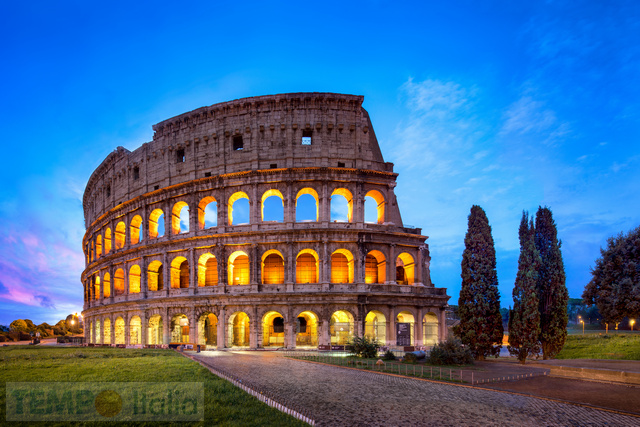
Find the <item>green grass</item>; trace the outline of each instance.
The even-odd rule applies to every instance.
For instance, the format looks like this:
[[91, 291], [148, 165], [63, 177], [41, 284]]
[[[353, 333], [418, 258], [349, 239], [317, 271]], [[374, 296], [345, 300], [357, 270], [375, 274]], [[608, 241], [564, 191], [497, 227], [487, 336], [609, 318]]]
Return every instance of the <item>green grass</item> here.
[[[301, 425], [305, 424], [262, 403], [253, 397], [214, 375], [207, 369], [173, 351], [167, 350], [145, 350], [104, 348], [0, 346], [0, 420], [6, 420], [6, 382], [13, 382], [204, 382], [205, 398], [205, 421], [196, 425], [249, 426], [274, 426]], [[41, 425], [70, 425], [67, 423], [37, 423]], [[103, 427], [104, 423], [78, 423], [74, 425], [86, 425], [93, 424]], [[150, 423], [129, 423], [126, 425], [153, 425]], [[29, 425], [26, 423], [13, 423], [17, 425]]]
[[608, 334], [600, 334], [570, 335], [568, 336], [563, 349], [557, 356], [558, 359], [609, 359], [632, 360], [640, 360], [640, 334], [616, 334], [611, 332]]

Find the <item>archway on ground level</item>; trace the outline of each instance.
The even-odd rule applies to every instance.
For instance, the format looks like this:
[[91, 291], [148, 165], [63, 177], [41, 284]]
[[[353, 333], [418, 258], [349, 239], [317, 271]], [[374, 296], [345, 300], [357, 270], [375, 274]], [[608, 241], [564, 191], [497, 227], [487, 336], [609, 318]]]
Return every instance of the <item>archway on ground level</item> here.
[[382, 312], [376, 310], [372, 310], [367, 314], [365, 318], [365, 322], [364, 335], [372, 340], [376, 340], [383, 345], [387, 344], [386, 343], [386, 318]]
[[246, 253], [242, 251], [235, 251], [229, 256], [228, 265], [228, 285], [249, 285], [250, 269], [249, 259]]
[[[410, 339], [409, 345], [415, 345], [415, 320], [414, 316], [411, 312], [407, 311], [403, 311], [398, 313], [396, 317], [396, 333], [398, 339], [398, 332], [401, 331], [409, 333]], [[405, 324], [406, 327], [399, 325], [400, 324]], [[408, 331], [405, 329], [408, 328]]]
[[148, 227], [149, 233], [149, 238], [154, 239], [165, 236], [165, 229], [164, 212], [160, 209], [154, 209], [149, 216], [149, 223]]
[[201, 345], [213, 346], [213, 347], [217, 346], [217, 332], [218, 320], [217, 316], [211, 313], [205, 313], [200, 316], [198, 322], [198, 336], [197, 343]]
[[124, 294], [124, 270], [121, 268], [119, 268], [115, 271], [114, 276], [114, 292], [115, 296], [121, 295]]
[[94, 323], [92, 320], [89, 325], [89, 343], [95, 343], [94, 338]]
[[284, 259], [279, 251], [273, 249], [265, 252], [262, 257], [262, 284], [284, 284]]
[[336, 188], [331, 195], [331, 221], [336, 222], [353, 222], [353, 197], [351, 192], [344, 188]]
[[99, 319], [97, 319], [95, 323], [95, 343], [100, 344], [101, 344], [101, 323]]
[[227, 212], [228, 216], [228, 225], [241, 225], [250, 223], [250, 201], [248, 195], [243, 192], [236, 192], [228, 199], [228, 208]]
[[379, 191], [375, 190], [372, 190], [365, 194], [364, 212], [365, 210], [365, 222], [372, 223], [383, 224], [385, 220], [384, 214], [385, 208], [385, 203], [383, 195]]
[[284, 347], [285, 338], [284, 323], [284, 319], [282, 315], [275, 311], [270, 311], [263, 316], [262, 327], [263, 325], [263, 347]]
[[245, 312], [236, 312], [229, 317], [228, 326], [228, 333], [229, 347], [250, 347], [250, 318]]
[[163, 345], [163, 326], [162, 317], [159, 315], [154, 315], [150, 317], [148, 327], [148, 345]]
[[354, 258], [350, 251], [343, 249], [339, 249], [331, 254], [331, 283], [353, 283], [354, 275]]
[[211, 196], [203, 198], [200, 202], [198, 206], [198, 219], [199, 229], [205, 229], [212, 228], [217, 226], [217, 202], [215, 198]]
[[346, 345], [350, 340], [354, 333], [354, 319], [352, 314], [345, 310], [340, 310], [333, 313], [330, 320], [330, 339], [332, 345]]
[[138, 345], [142, 344], [142, 325], [141, 318], [137, 315], [130, 318], [130, 345]]
[[138, 265], [134, 265], [130, 268], [129, 277], [129, 294], [140, 293], [141, 289], [140, 290], [141, 284], [141, 270]]
[[163, 267], [162, 263], [158, 260], [154, 260], [149, 264], [148, 269], [148, 287], [149, 291], [159, 291], [164, 289], [164, 280]]
[[299, 190], [296, 196], [296, 222], [315, 222], [319, 221], [319, 198], [317, 192], [313, 189], [307, 187]]
[[399, 255], [396, 260], [396, 283], [403, 285], [410, 285], [414, 284], [415, 278], [414, 273], [415, 269], [415, 265], [413, 257], [409, 253], [404, 252]]
[[171, 288], [177, 289], [178, 288], [189, 288], [189, 266], [188, 262], [186, 258], [182, 256], [176, 256], [171, 263]]
[[103, 324], [104, 334], [103, 339], [103, 343], [106, 344], [111, 344], [111, 321], [109, 318], [105, 318]]
[[423, 322], [423, 342], [425, 346], [429, 345], [432, 346], [438, 343], [438, 318], [436, 314], [430, 312], [424, 315]]
[[175, 235], [189, 232], [190, 228], [189, 217], [189, 207], [187, 203], [183, 201], [179, 201], [174, 204], [172, 209], [171, 224], [172, 234]]
[[216, 257], [212, 254], [207, 252], [199, 257], [198, 262], [198, 287], [211, 286], [216, 286], [218, 283], [218, 274], [217, 261]]
[[296, 283], [302, 284], [309, 283], [319, 283], [319, 278], [318, 272], [319, 270], [319, 258], [317, 253], [311, 249], [304, 249], [298, 253], [296, 260]]
[[190, 328], [189, 321], [186, 315], [182, 314], [177, 314], [172, 317], [171, 324], [171, 343], [189, 343], [189, 338]]
[[114, 328], [115, 344], [125, 344], [125, 323], [123, 318], [121, 317], [117, 317], [114, 323]]
[[318, 317], [313, 311], [303, 311], [297, 316], [295, 328], [296, 338], [296, 347], [318, 347]]
[[383, 253], [377, 250], [373, 250], [366, 255], [365, 262], [365, 283], [370, 284], [384, 284], [386, 281], [386, 259]]
[[104, 245], [104, 251], [105, 255], [109, 253], [111, 251], [112, 247], [111, 229], [110, 228], [106, 228], [105, 232]]
[[142, 235], [141, 231], [142, 225], [142, 217], [139, 215], [137, 215], [132, 218], [130, 225], [130, 234], [131, 244], [135, 244], [140, 243]]
[[124, 247], [126, 235], [125, 236], [126, 230], [125, 222], [121, 221], [117, 223], [115, 230], [115, 249], [120, 249]]
[[269, 189], [262, 195], [261, 204], [261, 218], [263, 222], [267, 221], [280, 222], [284, 222], [284, 204], [283, 200], [284, 198], [281, 192], [276, 189]]

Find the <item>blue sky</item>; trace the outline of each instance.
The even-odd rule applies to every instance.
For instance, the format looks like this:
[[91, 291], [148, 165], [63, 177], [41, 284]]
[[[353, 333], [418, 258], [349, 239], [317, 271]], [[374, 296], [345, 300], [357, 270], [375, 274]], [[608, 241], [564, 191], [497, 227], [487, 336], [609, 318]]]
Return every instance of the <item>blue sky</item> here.
[[637, 1], [467, 2], [203, 2], [111, 2], [99, 6], [80, 1], [6, 3], [0, 15], [0, 117], [5, 155], [0, 156], [0, 221], [0, 325], [25, 316], [37, 323], [55, 321], [82, 308], [82, 289], [79, 278], [84, 266], [81, 245], [84, 227], [81, 197], [90, 173], [119, 144], [131, 150], [152, 139], [152, 124], [195, 108], [242, 97], [298, 91], [338, 92], [364, 95], [385, 160], [394, 162], [399, 176], [396, 190], [404, 222], [421, 228], [430, 239], [432, 280], [447, 289], [456, 305], [460, 286], [460, 263], [470, 206], [477, 203], [487, 211], [496, 245], [502, 306], [510, 305], [519, 249], [517, 231], [523, 208], [534, 214], [540, 204], [550, 206], [559, 229], [570, 296], [579, 297], [590, 276], [589, 270], [608, 237], [640, 225], [640, 5]]

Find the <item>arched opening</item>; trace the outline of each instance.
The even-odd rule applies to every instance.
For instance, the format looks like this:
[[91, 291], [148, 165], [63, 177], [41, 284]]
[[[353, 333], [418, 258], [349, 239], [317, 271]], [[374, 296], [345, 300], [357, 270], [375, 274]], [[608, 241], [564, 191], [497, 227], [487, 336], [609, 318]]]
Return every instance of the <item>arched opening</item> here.
[[89, 341], [90, 343], [94, 343], [94, 323], [92, 320], [89, 325]]
[[125, 241], [125, 237], [126, 227], [124, 222], [122, 221], [121, 221], [117, 223], [115, 230], [115, 250], [120, 249], [124, 247]]
[[353, 216], [353, 197], [350, 191], [344, 188], [336, 188], [331, 195], [331, 221], [338, 222], [352, 222]]
[[96, 254], [97, 258], [100, 258], [102, 254], [102, 235], [98, 235], [96, 238]]
[[318, 283], [319, 281], [318, 275], [319, 267], [319, 258], [316, 252], [311, 249], [304, 249], [298, 253], [296, 260], [296, 283], [304, 284], [309, 283]]
[[[415, 321], [414, 315], [408, 311], [403, 311], [397, 314], [396, 321], [397, 345], [415, 345], [414, 335]], [[408, 344], [402, 341], [402, 336], [406, 337], [408, 333], [410, 339]]]
[[250, 344], [250, 320], [247, 314], [243, 312], [236, 312], [229, 317], [228, 329], [229, 347], [248, 347]]
[[112, 248], [112, 241], [111, 230], [110, 228], [106, 228], [105, 232], [104, 245], [104, 251], [105, 255], [109, 253], [111, 253], [110, 252]]
[[233, 285], [249, 285], [250, 267], [249, 259], [246, 253], [242, 251], [235, 251], [229, 256], [228, 267], [228, 284]]
[[423, 322], [423, 342], [425, 346], [428, 345], [432, 346], [438, 343], [438, 318], [436, 314], [430, 312], [424, 315]]
[[103, 277], [103, 293], [105, 298], [107, 298], [111, 296], [110, 282], [110, 277], [109, 273], [105, 273]]
[[111, 344], [111, 320], [108, 318], [106, 318], [103, 323], [105, 324], [103, 326], [104, 330], [103, 343], [106, 344]]
[[284, 284], [284, 259], [278, 250], [269, 250], [262, 255], [262, 284]]
[[158, 260], [154, 260], [149, 264], [148, 269], [148, 287], [149, 291], [159, 291], [164, 289], [163, 264]]
[[148, 345], [163, 345], [163, 326], [162, 317], [159, 315], [154, 315], [149, 318], [148, 331]]
[[373, 250], [366, 255], [365, 262], [365, 283], [370, 284], [383, 284], [386, 280], [386, 260], [384, 254], [377, 250]]
[[124, 271], [122, 268], [118, 268], [114, 274], [114, 295], [116, 296], [124, 294]]
[[199, 317], [198, 324], [198, 344], [202, 345], [213, 346], [217, 346], [217, 333], [218, 317], [211, 313], [206, 313]]
[[365, 199], [364, 208], [365, 216], [364, 220], [368, 223], [372, 223], [383, 224], [385, 220], [385, 203], [383, 195], [379, 191], [375, 190], [371, 190], [365, 195]]
[[243, 192], [236, 192], [229, 198], [228, 205], [228, 225], [238, 225], [250, 223], [250, 207], [249, 198], [247, 194]]
[[270, 311], [263, 316], [263, 347], [283, 347], [285, 338], [284, 323], [284, 317], [279, 313], [274, 311]]
[[149, 217], [149, 238], [154, 239], [165, 236], [165, 227], [164, 214], [161, 209], [154, 209], [151, 213]]
[[130, 232], [131, 244], [136, 244], [140, 242], [142, 235], [141, 231], [142, 223], [142, 217], [139, 215], [137, 215], [132, 218], [130, 225]]
[[130, 337], [129, 341], [130, 345], [137, 345], [142, 344], [142, 339], [141, 341], [142, 333], [142, 325], [141, 318], [136, 315], [131, 318], [129, 327]]
[[317, 192], [311, 188], [304, 188], [299, 190], [296, 196], [296, 222], [315, 222], [319, 221], [319, 198]]
[[100, 344], [101, 338], [101, 323], [99, 319], [97, 319], [95, 323], [95, 343], [96, 343]]
[[415, 266], [413, 257], [409, 253], [404, 252], [399, 255], [396, 261], [396, 283], [403, 285], [412, 285], [414, 282], [414, 268]]
[[171, 322], [171, 343], [188, 343], [190, 330], [189, 326], [189, 321], [186, 315], [183, 314], [173, 315]]
[[383, 313], [379, 312], [381, 311], [371, 310], [365, 318], [365, 326], [364, 335], [370, 339], [375, 340], [384, 345], [386, 344], [386, 319]]
[[262, 195], [261, 204], [261, 218], [264, 223], [264, 221], [283, 222], [284, 220], [284, 206], [282, 193], [276, 189], [269, 189]]
[[130, 268], [129, 277], [129, 294], [140, 293], [141, 289], [140, 290], [141, 282], [141, 270], [138, 265], [134, 265]]
[[171, 288], [177, 289], [178, 288], [189, 288], [189, 266], [188, 262], [186, 258], [182, 256], [177, 256], [171, 263]]
[[200, 202], [198, 206], [198, 222], [200, 230], [205, 229], [212, 228], [217, 226], [217, 202], [215, 198], [211, 196], [203, 198]]
[[209, 286], [214, 286], [218, 284], [218, 277], [217, 260], [213, 254], [209, 253], [205, 253], [199, 257], [198, 264], [198, 287]]
[[94, 298], [95, 300], [99, 300], [100, 298], [100, 278], [99, 276], [95, 276], [94, 281]]
[[353, 283], [354, 273], [354, 258], [350, 251], [343, 249], [339, 249], [331, 254], [331, 283]]
[[318, 316], [314, 313], [310, 311], [303, 311], [296, 317], [296, 347], [318, 347]]
[[125, 323], [123, 317], [119, 317], [115, 320], [114, 324], [114, 328], [115, 344], [125, 344]]
[[333, 313], [330, 320], [330, 339], [332, 345], [346, 345], [350, 340], [354, 332], [354, 320], [352, 314], [345, 310], [340, 310]]
[[187, 203], [183, 201], [178, 201], [180, 202], [175, 203], [172, 209], [171, 225], [172, 229], [172, 234], [175, 235], [189, 232], [189, 207]]

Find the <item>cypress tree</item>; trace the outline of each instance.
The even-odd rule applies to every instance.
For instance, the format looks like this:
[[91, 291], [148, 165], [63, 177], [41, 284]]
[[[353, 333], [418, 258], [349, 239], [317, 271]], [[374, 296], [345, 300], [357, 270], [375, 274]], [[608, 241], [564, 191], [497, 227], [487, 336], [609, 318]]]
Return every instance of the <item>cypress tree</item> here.
[[480, 206], [474, 205], [468, 218], [468, 230], [465, 237], [465, 246], [461, 267], [462, 285], [459, 300], [459, 311], [460, 323], [456, 329], [456, 333], [460, 336], [462, 342], [469, 347], [476, 360], [483, 360], [486, 356], [499, 354], [503, 335], [502, 317], [500, 313], [500, 307], [494, 243], [491, 233], [491, 228], [484, 210]]
[[557, 238], [557, 230], [550, 209], [540, 207], [536, 213], [535, 228], [535, 244], [541, 258], [541, 264], [538, 270], [538, 281], [537, 288], [539, 303], [541, 333], [540, 340], [544, 359], [553, 358], [560, 352], [566, 341], [568, 316], [567, 312], [568, 292], [565, 282], [565, 274], [561, 251], [560, 252], [561, 243]]
[[509, 315], [509, 352], [517, 357], [520, 363], [524, 364], [527, 357], [537, 355], [540, 350], [539, 338], [540, 332], [540, 321], [539, 304], [537, 293], [538, 269], [541, 263], [540, 256], [535, 246], [535, 233], [533, 219], [529, 222], [528, 213], [523, 212], [522, 218], [519, 230], [520, 250], [517, 275], [513, 292], [514, 306]]

